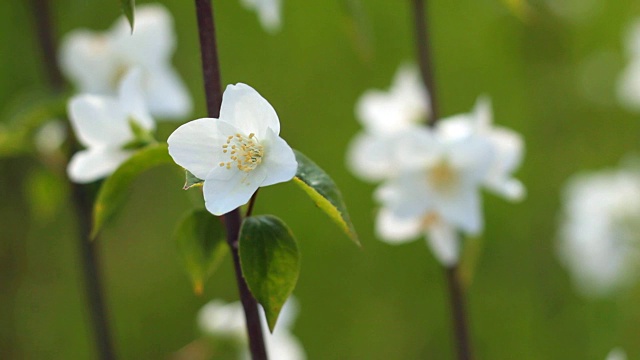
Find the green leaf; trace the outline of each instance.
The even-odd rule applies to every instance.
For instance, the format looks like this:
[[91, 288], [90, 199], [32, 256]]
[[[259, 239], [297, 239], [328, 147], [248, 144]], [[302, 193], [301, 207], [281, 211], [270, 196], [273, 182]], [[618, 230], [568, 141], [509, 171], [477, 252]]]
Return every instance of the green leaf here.
[[360, 247], [359, 240], [348, 213], [341, 194], [335, 182], [330, 178], [328, 174], [307, 157], [298, 151], [294, 150], [298, 165], [298, 169], [293, 181], [297, 184], [307, 193], [318, 207], [323, 211]]
[[126, 161], [109, 177], [105, 180], [100, 189], [94, 207], [93, 220], [94, 222], [91, 237], [95, 238], [126, 198], [127, 191], [133, 181], [143, 172], [159, 165], [173, 163], [171, 158], [168, 153], [168, 145], [165, 143], [150, 146], [139, 151]]
[[300, 257], [296, 241], [287, 225], [277, 217], [269, 215], [247, 217], [242, 225], [239, 237], [239, 251], [242, 273], [252, 294], [264, 309], [269, 329], [273, 332], [280, 310], [295, 287], [299, 275], [300, 263]]
[[204, 180], [201, 179], [192, 174], [191, 172], [185, 169], [185, 179], [186, 177], [185, 183], [183, 187], [183, 190], [187, 190], [193, 187], [199, 187], [203, 186]]
[[219, 219], [203, 209], [196, 209], [188, 213], [179, 224], [176, 231], [175, 236], [179, 253], [186, 270], [190, 277], [196, 294], [201, 295], [204, 287], [204, 283], [207, 279], [217, 268], [229, 250], [225, 240], [225, 230], [223, 225]]
[[130, 24], [132, 33], [133, 33], [134, 26], [135, 4], [135, 0], [120, 0], [121, 2], [121, 8], [129, 23]]

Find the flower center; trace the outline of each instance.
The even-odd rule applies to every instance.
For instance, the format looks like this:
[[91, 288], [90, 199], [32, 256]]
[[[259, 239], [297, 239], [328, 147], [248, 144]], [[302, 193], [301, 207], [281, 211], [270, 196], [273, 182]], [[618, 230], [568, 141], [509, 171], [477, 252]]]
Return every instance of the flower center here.
[[434, 166], [431, 170], [428, 176], [428, 180], [431, 186], [440, 192], [449, 192], [453, 189], [456, 184], [458, 180], [458, 175], [454, 169], [445, 161], [441, 161]]
[[249, 172], [255, 169], [262, 161], [264, 154], [264, 148], [259, 142], [254, 133], [252, 133], [247, 136], [238, 133], [227, 137], [226, 144], [222, 145], [223, 153], [228, 154], [230, 160], [226, 162], [220, 162], [219, 166], [229, 169], [233, 166], [244, 172]]

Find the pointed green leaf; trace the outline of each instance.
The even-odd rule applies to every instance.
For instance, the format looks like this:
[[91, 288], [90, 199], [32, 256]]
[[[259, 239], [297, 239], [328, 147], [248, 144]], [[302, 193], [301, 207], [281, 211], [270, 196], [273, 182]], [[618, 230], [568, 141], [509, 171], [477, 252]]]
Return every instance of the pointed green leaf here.
[[131, 27], [131, 31], [133, 32], [134, 26], [135, 4], [135, 0], [121, 0], [121, 6], [122, 10], [128, 21]]
[[109, 177], [105, 180], [100, 189], [94, 206], [93, 221], [94, 221], [91, 238], [95, 238], [126, 198], [131, 183], [143, 172], [159, 165], [173, 163], [168, 151], [168, 147], [165, 142], [164, 144], [156, 144], [140, 150], [125, 162]]
[[298, 151], [294, 150], [298, 165], [298, 169], [293, 181], [297, 184], [307, 193], [318, 207], [323, 211], [358, 245], [360, 245], [357, 234], [351, 221], [341, 194], [335, 182], [330, 178], [328, 174], [307, 157]]
[[244, 221], [241, 228], [239, 239], [239, 253], [243, 275], [251, 292], [264, 309], [269, 329], [273, 332], [278, 316], [283, 305], [294, 289], [298, 278], [300, 266], [300, 257], [296, 241], [286, 224], [277, 217], [269, 215], [247, 217]]
[[179, 253], [186, 271], [190, 277], [194, 287], [194, 292], [199, 295], [202, 294], [204, 283], [211, 274], [215, 271], [226, 254], [228, 250], [225, 239], [225, 229], [219, 218], [214, 216], [205, 210], [197, 209], [188, 213], [179, 224], [176, 231], [175, 236]]
[[185, 183], [183, 187], [183, 190], [187, 190], [193, 187], [199, 187], [203, 186], [204, 180], [198, 178], [189, 171], [185, 169], [185, 179], [186, 177]]

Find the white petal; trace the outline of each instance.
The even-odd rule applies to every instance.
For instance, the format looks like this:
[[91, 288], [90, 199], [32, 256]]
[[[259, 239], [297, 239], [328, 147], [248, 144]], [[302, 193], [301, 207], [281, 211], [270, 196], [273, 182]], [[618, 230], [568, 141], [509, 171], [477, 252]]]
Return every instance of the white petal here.
[[142, 73], [140, 68], [132, 68], [123, 78], [119, 86], [119, 100], [123, 112], [127, 114], [127, 118], [134, 121], [143, 128], [150, 131], [155, 129], [155, 123], [154, 121], [148, 112], [142, 89]]
[[79, 89], [82, 93], [107, 94], [114, 93], [117, 85], [114, 81], [112, 81], [118, 69], [118, 62], [111, 41], [107, 36], [97, 33], [85, 30], [75, 30], [64, 37], [61, 47], [59, 60], [62, 70], [65, 74]]
[[460, 228], [466, 233], [474, 235], [480, 233], [483, 227], [483, 219], [481, 205], [481, 200], [479, 192], [477, 188], [470, 186], [462, 186], [451, 196], [438, 198], [435, 207], [437, 211], [444, 219], [443, 221], [447, 222]]
[[363, 180], [373, 182], [383, 180], [392, 176], [395, 174], [393, 160], [391, 144], [388, 138], [361, 132], [355, 136], [349, 145], [347, 152], [347, 164], [350, 170], [357, 176]]
[[298, 164], [293, 151], [286, 141], [274, 133], [271, 129], [267, 129], [267, 136], [265, 140], [265, 155], [259, 167], [264, 167], [266, 172], [266, 177], [260, 186], [267, 186], [291, 180], [296, 175]]
[[401, 244], [413, 240], [420, 235], [422, 227], [422, 222], [421, 217], [407, 218], [402, 218], [395, 216], [391, 210], [384, 207], [380, 209], [376, 218], [375, 228], [377, 236], [383, 241], [390, 244]]
[[243, 83], [239, 83], [235, 85], [228, 85], [224, 92], [222, 102], [220, 116], [220, 120], [230, 123], [246, 134], [253, 133], [260, 139], [266, 138], [266, 129], [269, 128], [278, 136], [281, 128], [278, 117], [273, 107], [255, 90], [251, 87]]
[[361, 96], [356, 105], [356, 116], [366, 131], [378, 135], [388, 135], [391, 133], [403, 130], [408, 126], [418, 122], [420, 118], [413, 118], [411, 114], [407, 112], [402, 101], [382, 91], [374, 90], [369, 90]]
[[465, 182], [472, 183], [478, 183], [486, 177], [490, 170], [495, 158], [495, 152], [493, 147], [489, 140], [481, 136], [474, 135], [451, 144], [448, 153], [448, 158], [453, 168], [459, 169]]
[[114, 172], [123, 162], [131, 156], [132, 152], [108, 148], [93, 148], [81, 151], [74, 154], [68, 166], [67, 171], [69, 178], [76, 183], [88, 183], [108, 176]]
[[123, 112], [118, 101], [109, 97], [93, 95], [79, 95], [72, 98], [68, 105], [68, 112], [71, 124], [78, 140], [84, 145], [88, 147], [99, 146], [108, 146], [116, 148], [132, 140], [133, 136], [129, 126], [127, 116]]
[[240, 302], [235, 302], [227, 304], [220, 300], [214, 300], [204, 305], [198, 314], [198, 322], [201, 330], [206, 334], [214, 336], [235, 339], [243, 339], [246, 335], [246, 327], [244, 317], [244, 312]]
[[609, 353], [606, 358], [606, 360], [627, 360], [627, 356], [625, 351], [622, 348], [618, 347], [613, 349], [609, 352]]
[[493, 113], [492, 109], [491, 100], [488, 96], [482, 96], [478, 98], [474, 107], [473, 114], [475, 118], [477, 128], [480, 130], [487, 130], [491, 128], [493, 121]]
[[514, 201], [521, 200], [525, 194], [524, 186], [517, 180], [511, 178], [511, 173], [520, 166], [523, 157], [524, 147], [522, 137], [518, 134], [509, 130], [501, 128], [492, 129], [488, 134], [489, 138], [494, 148], [495, 158], [486, 178], [485, 183], [488, 188], [496, 193]]
[[426, 89], [421, 78], [420, 69], [414, 64], [403, 64], [398, 69], [395, 75], [393, 83], [390, 92], [395, 98], [402, 102], [404, 111], [407, 115], [408, 120], [415, 123], [416, 120], [424, 120], [427, 116], [430, 107], [428, 89]]
[[146, 100], [150, 111], [153, 115], [162, 118], [181, 120], [192, 112], [192, 101], [186, 86], [175, 70], [167, 64], [147, 68], [146, 82], [144, 84], [144, 88], [146, 95]]
[[618, 82], [618, 90], [617, 90], [619, 101], [627, 108], [634, 111], [640, 111], [640, 59], [636, 59], [629, 64], [623, 71]]
[[170, 14], [165, 7], [158, 4], [152, 4], [150, 5], [142, 5], [136, 7], [134, 32], [131, 34], [131, 28], [127, 20], [122, 16], [113, 26], [110, 33], [118, 53], [122, 57], [124, 62], [130, 64], [138, 64], [147, 66], [151, 64], [164, 63], [168, 63], [169, 59], [175, 48], [176, 41], [173, 26], [173, 20]]
[[[213, 168], [218, 167], [222, 157], [222, 146], [226, 141], [228, 135], [234, 135], [234, 130], [227, 124], [220, 124], [219, 120], [208, 118], [202, 118], [184, 124], [174, 131], [169, 137], [167, 141], [169, 148], [169, 153], [177, 164], [188, 170], [200, 179], [205, 179], [206, 177]], [[219, 130], [221, 129], [231, 131], [230, 134]]]
[[253, 9], [257, 11], [261, 24], [266, 31], [273, 33], [279, 30], [281, 26], [281, 0], [242, 0], [243, 5], [249, 9]]
[[264, 167], [259, 166], [249, 172], [243, 172], [234, 167], [227, 169], [224, 167], [216, 167], [206, 176], [203, 188], [206, 209], [214, 215], [223, 215], [247, 203], [252, 196], [266, 177], [266, 172]]
[[384, 183], [374, 191], [374, 196], [384, 207], [388, 207], [398, 217], [405, 219], [423, 217], [434, 205], [434, 198], [426, 185], [428, 182], [424, 173], [420, 172], [400, 173], [399, 176]]
[[300, 341], [294, 336], [288, 332], [270, 335], [267, 330], [265, 331], [267, 342], [267, 350], [269, 358], [281, 360], [305, 360], [306, 356], [304, 349]]
[[437, 220], [430, 225], [427, 230], [427, 242], [437, 260], [446, 267], [453, 267], [459, 260], [460, 247], [458, 235], [453, 227], [441, 220]]

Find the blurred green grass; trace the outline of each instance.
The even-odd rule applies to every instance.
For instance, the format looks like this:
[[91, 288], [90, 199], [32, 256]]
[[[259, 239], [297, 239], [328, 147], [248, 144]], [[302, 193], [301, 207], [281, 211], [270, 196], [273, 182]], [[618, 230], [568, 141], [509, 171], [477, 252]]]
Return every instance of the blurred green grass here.
[[[601, 70], [616, 74], [624, 63], [621, 41], [626, 24], [640, 14], [640, 5], [630, 0], [600, 1], [600, 11], [584, 21], [568, 22], [546, 11], [541, 0], [536, 3], [537, 14], [526, 23], [511, 15], [498, 0], [432, 1], [431, 8], [437, 91], [443, 116], [469, 111], [478, 95], [487, 94], [493, 98], [496, 123], [523, 133], [527, 146], [526, 160], [518, 175], [527, 186], [528, 198], [521, 204], [511, 204], [490, 195], [485, 196], [486, 224], [482, 254], [468, 297], [473, 343], [479, 359], [602, 359], [613, 346], [623, 346], [631, 359], [640, 356], [639, 287], [605, 300], [587, 300], [577, 296], [567, 275], [556, 260], [554, 248], [560, 188], [567, 177], [578, 170], [614, 166], [624, 154], [639, 150], [640, 115], [625, 112], [612, 102], [594, 103], [584, 98], [583, 64], [590, 55], [605, 51], [615, 54], [614, 68]], [[414, 58], [410, 2], [362, 1], [373, 45], [370, 53], [354, 40], [353, 27], [341, 1], [299, 2], [284, 0], [284, 29], [273, 37], [261, 30], [254, 13], [244, 10], [238, 1], [214, 2], [224, 83], [248, 82], [264, 95], [279, 112], [284, 138], [327, 170], [341, 187], [364, 246], [358, 250], [292, 183], [261, 190], [255, 213], [273, 213], [284, 219], [297, 235], [302, 253], [302, 271], [296, 291], [302, 310], [294, 329], [311, 359], [453, 359], [446, 291], [441, 270], [422, 241], [392, 248], [373, 237], [374, 202], [370, 199], [373, 187], [358, 181], [344, 167], [344, 149], [359, 127], [353, 115], [353, 105], [365, 88], [387, 88], [398, 64]], [[200, 200], [179, 190], [183, 182], [169, 166], [147, 172], [133, 187], [130, 198], [113, 227], [106, 230], [101, 240], [108, 298], [117, 346], [122, 359], [162, 359], [199, 336], [194, 320], [199, 307], [214, 296], [235, 301], [237, 294], [229, 260], [207, 284], [204, 296], [195, 297], [177, 258], [171, 232], [182, 213]], [[10, 359], [94, 359], [79, 272], [73, 217], [65, 205], [48, 223], [31, 219], [21, 181], [40, 164], [29, 158], [0, 160], [0, 357]], [[4, 108], [16, 94], [41, 86], [44, 80], [26, 2], [0, 2], [0, 107]], [[197, 107], [192, 118], [205, 116], [193, 2], [172, 0], [163, 2], [175, 16], [179, 46], [173, 61], [189, 85]], [[118, 2], [54, 1], [58, 37], [78, 26], [105, 30], [119, 14]], [[612, 82], [588, 90], [612, 100]], [[159, 132], [166, 138], [175, 125], [164, 123]]]

